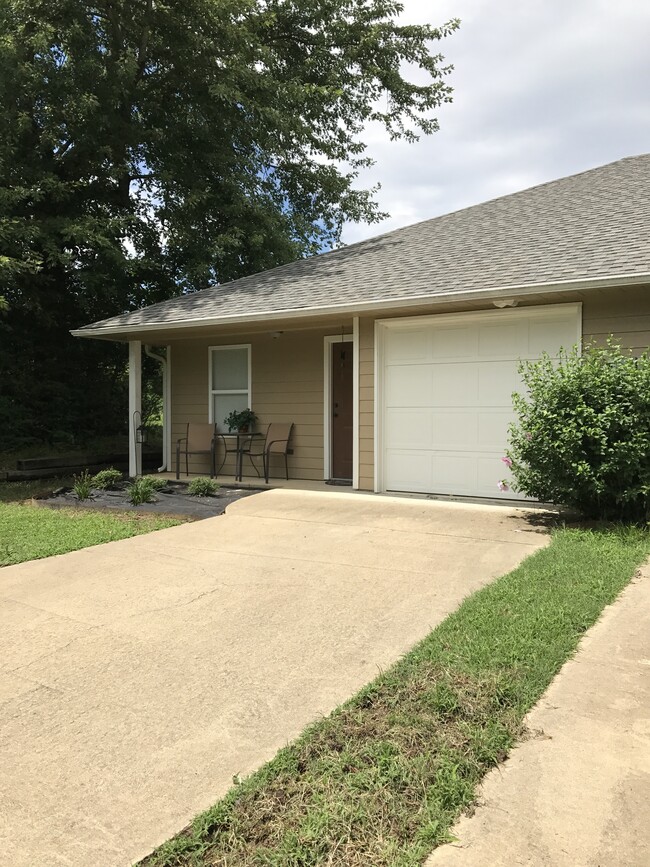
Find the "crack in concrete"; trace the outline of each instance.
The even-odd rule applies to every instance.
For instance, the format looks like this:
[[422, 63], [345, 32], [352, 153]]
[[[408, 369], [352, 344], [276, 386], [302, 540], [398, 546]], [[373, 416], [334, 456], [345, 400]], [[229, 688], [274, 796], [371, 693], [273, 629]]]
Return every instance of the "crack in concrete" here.
[[[379, 533], [407, 533], [412, 535], [433, 536], [454, 539], [459, 539], [504, 544], [511, 544], [531, 546], [535, 543], [510, 539], [495, 539], [463, 534], [409, 529], [394, 527], [377, 527], [348, 523], [343, 523], [339, 521], [311, 520], [290, 516], [258, 514], [250, 515], [236, 515], [238, 519], [270, 520], [299, 523], [316, 526], [321, 525], [340, 527], [347, 530], [354, 528], [366, 533], [375, 531]], [[535, 530], [526, 528], [519, 532], [526, 532], [536, 535], [548, 535]]]
[[33, 665], [51, 657], [65, 650], [73, 644], [83, 639], [91, 632], [101, 629], [102, 627], [98, 625], [91, 626], [81, 635], [74, 637], [64, 644], [26, 663], [20, 665], [15, 668], [1, 668], [2, 673], [10, 674], [23, 671]]
[[137, 612], [129, 616], [127, 619], [133, 619], [148, 614], [179, 608], [186, 607], [194, 603], [207, 596], [212, 595], [228, 586], [239, 586], [237, 585], [228, 585], [221, 583], [212, 589], [202, 592], [191, 599], [166, 605]]
[[[338, 561], [326, 559], [318, 559], [313, 556], [307, 557], [292, 556], [286, 553], [276, 555], [268, 553], [261, 554], [237, 549], [218, 549], [193, 546], [191, 550], [217, 555], [225, 555], [254, 558], [265, 560], [288, 561], [298, 563], [308, 563], [314, 565], [327, 566], [335, 569], [345, 568], [362, 569], [377, 572], [387, 572], [409, 575], [418, 574], [430, 574], [430, 570], [425, 568], [418, 569], [413, 567], [405, 569], [394, 566], [363, 564], [356, 562]], [[158, 556], [190, 563], [194, 569], [200, 568], [196, 562], [189, 557], [174, 555], [164, 552], [156, 552]], [[495, 544], [511, 544], [497, 540], [476, 540], [468, 537], [471, 541], [486, 542], [494, 541]], [[540, 546], [514, 542], [512, 544], [521, 544], [536, 549]], [[432, 551], [429, 556], [433, 563], [437, 553]], [[223, 586], [242, 586], [236, 583]]]

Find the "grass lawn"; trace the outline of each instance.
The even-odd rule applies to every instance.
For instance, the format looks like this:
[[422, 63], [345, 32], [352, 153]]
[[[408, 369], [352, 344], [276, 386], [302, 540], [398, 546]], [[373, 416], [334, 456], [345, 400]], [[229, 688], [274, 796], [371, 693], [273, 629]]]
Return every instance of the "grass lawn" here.
[[554, 532], [550, 546], [529, 557], [520, 567], [474, 595], [399, 662], [328, 717], [319, 721], [250, 778], [237, 782], [229, 794], [143, 863], [147, 865], [219, 865], [223, 867], [307, 867], [324, 864], [345, 867], [403, 867], [421, 864], [431, 850], [449, 838], [449, 829], [462, 810], [472, 803], [477, 785], [487, 771], [504, 759], [513, 743], [524, 735], [523, 719], [606, 605], [614, 600], [650, 552], [650, 534], [632, 528], [606, 531], [565, 529]]
[[121, 539], [176, 525], [183, 521], [159, 515], [148, 514], [114, 513], [67, 510], [53, 510], [25, 504], [0, 502], [0, 566], [4, 566], [64, 553], [110, 541]]

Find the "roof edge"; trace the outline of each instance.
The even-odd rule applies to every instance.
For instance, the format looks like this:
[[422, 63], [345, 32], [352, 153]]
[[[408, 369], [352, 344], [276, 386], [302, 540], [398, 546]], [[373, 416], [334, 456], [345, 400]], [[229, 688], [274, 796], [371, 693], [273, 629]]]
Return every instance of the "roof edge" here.
[[425, 295], [379, 299], [363, 302], [343, 302], [333, 305], [262, 311], [254, 314], [235, 314], [205, 318], [181, 319], [163, 322], [96, 328], [89, 327], [71, 330], [70, 334], [75, 337], [105, 339], [113, 335], [119, 337], [134, 333], [219, 325], [255, 323], [266, 319], [297, 318], [304, 316], [324, 316], [334, 313], [345, 313], [356, 314], [400, 307], [420, 306], [424, 303], [440, 303], [498, 297], [509, 294], [532, 295], [553, 291], [607, 288], [623, 285], [635, 285], [650, 281], [650, 272], [623, 274], [597, 278], [580, 279], [528, 284], [511, 284], [503, 286], [453, 292], [439, 292]]

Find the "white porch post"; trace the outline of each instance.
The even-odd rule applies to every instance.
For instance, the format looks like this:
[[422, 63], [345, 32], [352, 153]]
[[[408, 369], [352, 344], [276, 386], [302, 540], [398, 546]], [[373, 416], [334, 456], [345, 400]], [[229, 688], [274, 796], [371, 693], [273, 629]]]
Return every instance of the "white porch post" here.
[[142, 468], [141, 458], [142, 454], [142, 444], [137, 442], [136, 429], [142, 422], [141, 379], [142, 364], [141, 353], [141, 341], [134, 340], [129, 342], [129, 417], [128, 421], [129, 427], [129, 477], [135, 477]]
[[166, 464], [167, 472], [171, 472], [172, 468], [172, 393], [171, 370], [171, 345], [167, 345], [166, 350], [166, 367], [164, 408], [163, 423], [166, 434], [166, 440], [167, 450], [163, 457]]
[[360, 408], [359, 404], [360, 396], [359, 392], [360, 378], [360, 373], [359, 316], [353, 317], [353, 485], [353, 489], [359, 490], [359, 471], [360, 445], [359, 438], [360, 434], [359, 425], [359, 412]]

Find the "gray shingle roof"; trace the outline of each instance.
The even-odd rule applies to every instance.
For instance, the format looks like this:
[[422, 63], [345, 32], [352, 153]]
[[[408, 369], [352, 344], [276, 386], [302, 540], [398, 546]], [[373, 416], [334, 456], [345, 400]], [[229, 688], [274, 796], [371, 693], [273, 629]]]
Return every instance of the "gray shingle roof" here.
[[86, 326], [85, 332], [129, 326], [146, 326], [259, 315], [263, 313], [318, 310], [334, 305], [350, 305], [390, 299], [397, 301], [443, 293], [450, 296], [471, 290], [491, 289], [626, 275], [640, 275], [650, 273], [650, 154], [629, 158], [426, 221], [311, 258], [298, 261], [193, 294], [183, 296]]

